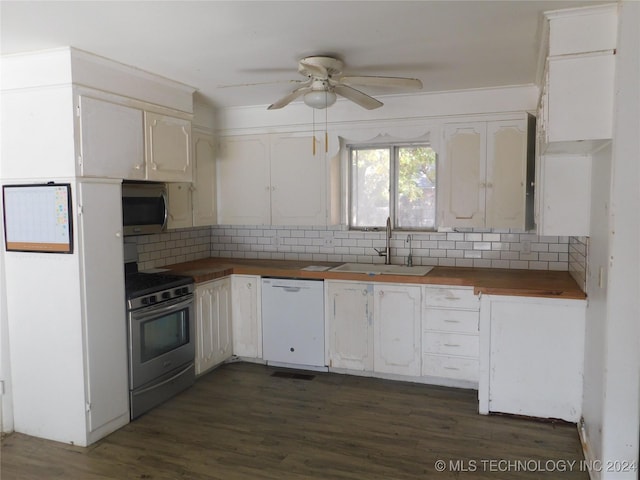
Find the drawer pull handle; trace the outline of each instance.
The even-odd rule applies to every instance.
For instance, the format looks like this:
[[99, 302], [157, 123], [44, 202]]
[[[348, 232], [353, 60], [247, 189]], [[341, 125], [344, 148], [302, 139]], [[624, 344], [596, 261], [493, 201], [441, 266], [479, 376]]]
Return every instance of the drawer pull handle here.
[[445, 343], [444, 346], [449, 347], [460, 347], [460, 344], [455, 344]]
[[446, 366], [445, 365], [444, 369], [449, 370], [460, 370], [459, 368]]
[[460, 321], [456, 320], [445, 319], [444, 322], [447, 323], [460, 323]]
[[460, 297], [448, 296], [444, 298], [447, 300], [460, 300]]

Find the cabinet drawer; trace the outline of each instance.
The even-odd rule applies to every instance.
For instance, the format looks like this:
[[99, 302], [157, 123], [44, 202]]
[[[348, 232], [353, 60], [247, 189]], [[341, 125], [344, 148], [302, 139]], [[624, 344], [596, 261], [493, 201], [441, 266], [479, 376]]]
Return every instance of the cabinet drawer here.
[[476, 335], [470, 335], [447, 333], [436, 333], [429, 331], [423, 333], [423, 353], [463, 356], [479, 358], [479, 337]]
[[429, 287], [425, 287], [425, 307], [438, 307], [464, 309], [479, 310], [479, 297], [473, 293], [473, 288], [443, 288], [439, 287], [435, 288]]
[[479, 362], [475, 359], [437, 355], [423, 354], [422, 367], [422, 375], [454, 379], [461, 380], [465, 380], [477, 382], [479, 379]]
[[479, 312], [467, 310], [441, 309], [425, 308], [423, 316], [423, 325], [425, 330], [434, 330], [474, 334], [478, 334]]

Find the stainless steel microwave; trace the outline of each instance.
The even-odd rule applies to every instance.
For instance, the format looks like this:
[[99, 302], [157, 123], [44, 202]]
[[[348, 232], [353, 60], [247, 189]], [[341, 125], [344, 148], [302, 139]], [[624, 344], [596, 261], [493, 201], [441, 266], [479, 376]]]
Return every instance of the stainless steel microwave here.
[[168, 215], [167, 192], [166, 185], [162, 183], [124, 181], [122, 185], [122, 196], [123, 230], [125, 236], [159, 233], [166, 230], [167, 219]]

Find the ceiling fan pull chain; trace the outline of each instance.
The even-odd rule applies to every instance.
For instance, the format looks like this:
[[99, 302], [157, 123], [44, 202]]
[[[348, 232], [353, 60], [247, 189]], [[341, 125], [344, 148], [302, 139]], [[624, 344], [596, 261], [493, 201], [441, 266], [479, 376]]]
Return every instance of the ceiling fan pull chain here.
[[316, 146], [315, 127], [315, 109], [312, 109], [312, 152], [314, 157], [316, 154]]

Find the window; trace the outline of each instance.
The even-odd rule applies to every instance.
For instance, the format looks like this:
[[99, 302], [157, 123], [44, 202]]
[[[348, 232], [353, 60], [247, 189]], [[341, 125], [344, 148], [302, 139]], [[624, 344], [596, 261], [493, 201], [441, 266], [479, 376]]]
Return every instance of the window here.
[[436, 205], [436, 153], [428, 144], [413, 144], [412, 145], [356, 146], [350, 147], [350, 201], [349, 222], [351, 228], [360, 229], [384, 227], [389, 216], [394, 228], [430, 230], [435, 229]]

